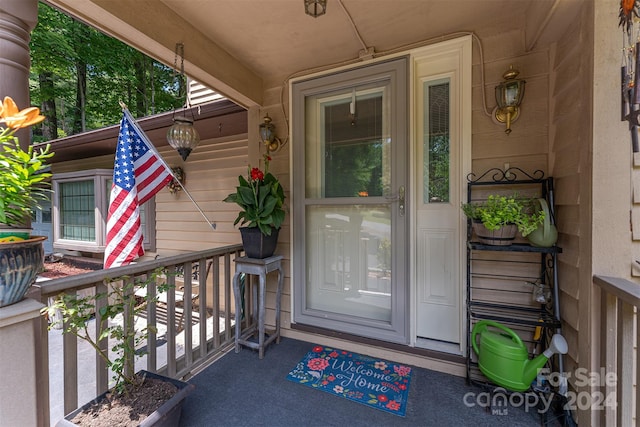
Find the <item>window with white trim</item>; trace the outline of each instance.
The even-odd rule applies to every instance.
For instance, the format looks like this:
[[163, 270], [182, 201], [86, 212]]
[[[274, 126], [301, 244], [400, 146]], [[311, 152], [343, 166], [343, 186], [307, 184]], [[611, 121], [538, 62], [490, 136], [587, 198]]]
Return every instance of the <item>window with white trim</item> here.
[[[98, 253], [104, 252], [106, 243], [105, 238], [110, 193], [112, 183], [113, 171], [109, 169], [94, 169], [82, 171], [55, 174], [52, 181], [54, 190], [53, 205], [54, 248], [60, 250], [68, 250]], [[140, 207], [140, 216], [144, 239], [144, 250], [155, 250], [155, 198]]]

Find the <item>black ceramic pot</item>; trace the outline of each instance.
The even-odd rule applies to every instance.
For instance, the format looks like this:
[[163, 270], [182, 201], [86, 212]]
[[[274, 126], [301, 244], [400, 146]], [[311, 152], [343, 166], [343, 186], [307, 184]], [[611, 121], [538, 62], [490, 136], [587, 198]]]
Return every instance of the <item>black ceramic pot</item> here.
[[263, 235], [258, 227], [241, 227], [240, 229], [244, 250], [247, 257], [261, 259], [271, 257], [275, 251], [277, 244], [279, 229], [272, 229], [272, 232], [270, 236]]

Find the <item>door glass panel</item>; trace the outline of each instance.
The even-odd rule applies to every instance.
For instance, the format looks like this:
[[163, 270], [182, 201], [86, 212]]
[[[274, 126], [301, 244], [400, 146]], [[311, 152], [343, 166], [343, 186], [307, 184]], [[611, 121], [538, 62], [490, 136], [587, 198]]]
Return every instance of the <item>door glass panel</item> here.
[[449, 101], [449, 78], [444, 81], [433, 81], [425, 83], [423, 87], [424, 104], [424, 128], [423, 132], [424, 138], [423, 142], [424, 164], [423, 174], [424, 186], [423, 203], [441, 203], [450, 201], [449, 166], [450, 138]]
[[309, 202], [305, 208], [306, 224], [306, 309], [390, 323], [392, 319], [391, 300], [391, 206], [383, 196], [389, 195], [391, 170], [387, 85], [342, 90], [333, 93], [307, 97], [305, 101], [307, 123], [305, 196]]
[[306, 218], [307, 224], [307, 259], [313, 260], [308, 266], [309, 280], [306, 305], [308, 309], [325, 311], [387, 322], [391, 321], [391, 217], [388, 205], [351, 206], [308, 206]]
[[385, 87], [355, 91], [349, 91], [330, 96], [306, 98], [307, 122], [317, 119], [318, 126], [308, 128], [306, 158], [307, 169], [306, 184], [306, 198], [370, 197], [381, 196], [388, 193], [390, 174], [388, 125], [383, 114], [385, 98]]

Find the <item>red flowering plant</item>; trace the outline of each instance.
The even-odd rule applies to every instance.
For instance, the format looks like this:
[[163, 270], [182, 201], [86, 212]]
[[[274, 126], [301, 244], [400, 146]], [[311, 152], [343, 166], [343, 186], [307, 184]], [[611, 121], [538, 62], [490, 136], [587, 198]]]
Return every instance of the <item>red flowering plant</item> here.
[[234, 193], [230, 194], [222, 201], [239, 205], [241, 209], [233, 225], [239, 224], [249, 227], [258, 227], [263, 235], [270, 236], [273, 229], [279, 229], [285, 217], [284, 201], [285, 197], [283, 187], [276, 177], [268, 171], [271, 157], [265, 153], [263, 157], [264, 163], [264, 171], [254, 167], [248, 166], [248, 177], [239, 176], [239, 185]]

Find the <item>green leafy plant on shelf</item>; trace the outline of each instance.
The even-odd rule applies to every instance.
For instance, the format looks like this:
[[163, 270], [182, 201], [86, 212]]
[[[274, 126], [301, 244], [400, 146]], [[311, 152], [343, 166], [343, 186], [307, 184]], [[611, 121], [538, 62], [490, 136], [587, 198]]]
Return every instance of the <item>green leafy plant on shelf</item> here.
[[515, 224], [520, 232], [524, 238], [542, 224], [546, 214], [542, 211], [535, 209], [534, 200], [527, 198], [521, 198], [516, 194], [512, 195], [489, 195], [486, 200], [479, 202], [474, 202], [463, 204], [462, 209], [465, 215], [473, 221], [480, 222], [489, 230], [497, 230], [506, 225]]
[[[88, 343], [106, 363], [113, 374], [113, 390], [118, 394], [126, 393], [128, 387], [135, 387], [139, 385], [139, 381], [134, 372], [133, 363], [136, 357], [146, 353], [135, 350], [147, 340], [150, 332], [157, 332], [155, 326], [150, 325], [140, 328], [133, 327], [136, 318], [146, 309], [147, 303], [157, 300], [160, 293], [165, 292], [172, 287], [161, 279], [168, 277], [164, 268], [158, 268], [143, 279], [132, 279], [126, 276], [110, 280], [107, 286], [109, 291], [82, 297], [75, 293], [64, 293], [57, 296], [51, 305], [42, 309], [42, 313], [48, 315], [50, 319], [58, 319], [49, 324], [49, 330], [62, 323], [62, 332], [72, 334]], [[99, 314], [101, 334], [96, 338], [89, 328], [89, 321]], [[156, 293], [153, 298], [145, 291], [150, 283], [156, 283]], [[113, 341], [113, 346], [104, 349], [99, 342], [107, 338]], [[136, 294], [140, 290], [145, 290]]]

